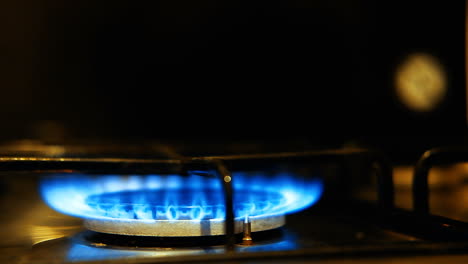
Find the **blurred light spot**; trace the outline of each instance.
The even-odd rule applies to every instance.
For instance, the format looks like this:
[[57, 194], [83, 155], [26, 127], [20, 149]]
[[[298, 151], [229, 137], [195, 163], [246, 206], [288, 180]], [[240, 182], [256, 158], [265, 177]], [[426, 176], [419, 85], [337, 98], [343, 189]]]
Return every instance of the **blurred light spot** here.
[[433, 110], [438, 106], [445, 96], [447, 88], [447, 82], [445, 72], [442, 66], [434, 56], [423, 53], [414, 53], [405, 58], [402, 64], [397, 68], [395, 78], [395, 85], [396, 93], [399, 99], [405, 106], [414, 111], [421, 112], [425, 112]]

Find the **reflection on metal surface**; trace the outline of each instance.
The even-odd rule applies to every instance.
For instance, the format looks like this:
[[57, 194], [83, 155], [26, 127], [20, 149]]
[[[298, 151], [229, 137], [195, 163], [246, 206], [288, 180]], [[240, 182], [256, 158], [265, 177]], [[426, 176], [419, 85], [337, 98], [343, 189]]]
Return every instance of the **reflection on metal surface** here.
[[[468, 176], [468, 163], [458, 163], [448, 166], [436, 166], [432, 168], [429, 173], [429, 183], [432, 189], [442, 188], [459, 184], [463, 182]], [[396, 166], [394, 169], [394, 180], [395, 186], [402, 188], [406, 187], [411, 189], [414, 171], [414, 166]]]
[[113, 144], [103, 142], [98, 145], [96, 141], [92, 144], [88, 142], [71, 143], [67, 144], [60, 143], [54, 144], [55, 140], [49, 141], [36, 140], [28, 139], [9, 141], [0, 144], [0, 153], [4, 156], [27, 156], [50, 157], [100, 157], [108, 156], [119, 157], [145, 157], [171, 159], [181, 159], [182, 157], [172, 146], [158, 142], [148, 142], [148, 144], [141, 145], [127, 144], [120, 142]]
[[[120, 247], [116, 248], [106, 245], [98, 246], [89, 243], [83, 238], [82, 234], [78, 234], [70, 240], [70, 246], [66, 256], [66, 261], [74, 262], [79, 261], [100, 261], [116, 259], [124, 260], [135, 259], [158, 260], [173, 257], [177, 257], [194, 255], [215, 254], [225, 253], [225, 247], [221, 245], [217, 246], [191, 247], [132, 247], [124, 248]], [[286, 232], [282, 238], [277, 240], [260, 242], [250, 246], [240, 246], [236, 248], [236, 252], [251, 252], [274, 251], [293, 250], [298, 249], [299, 246], [294, 235]]]
[[35, 244], [49, 240], [55, 239], [71, 235], [78, 231], [82, 227], [78, 226], [50, 226], [32, 225], [30, 228], [30, 233], [33, 245], [34, 244]]
[[444, 69], [443, 68], [436, 58], [429, 54], [421, 53], [416, 53], [408, 56], [401, 65], [397, 68], [395, 78], [396, 92], [398, 97], [405, 106], [414, 111], [423, 112], [434, 110], [443, 99], [446, 93], [447, 87], [447, 81]]
[[[160, 242], [160, 238], [153, 238], [153, 242], [146, 245], [141, 244], [129, 245], [115, 245], [96, 242], [89, 237], [95, 234], [99, 234], [89, 231], [83, 231], [66, 237], [45, 241], [34, 245], [30, 253], [24, 256], [22, 263], [68, 263], [92, 261], [96, 262], [117, 260], [123, 263], [127, 261], [134, 261], [141, 263], [175, 261], [181, 261], [184, 256], [190, 258], [196, 256], [217, 255], [226, 253], [226, 248], [221, 244], [212, 245], [193, 243], [193, 245], [179, 246], [171, 246]], [[255, 237], [256, 241], [254, 245], [246, 246], [239, 244], [236, 248], [234, 253], [247, 253], [281, 251], [291, 251], [299, 249], [301, 246], [296, 234], [287, 230], [282, 230], [274, 235], [270, 233], [264, 233], [265, 237]], [[107, 242], [113, 242], [115, 238], [111, 239]], [[260, 234], [252, 233], [253, 237]]]
[[[454, 163], [456, 164], [445, 166], [434, 166], [429, 172], [430, 208], [433, 214], [447, 217], [462, 221], [468, 221], [468, 163]], [[404, 209], [412, 210], [413, 206], [412, 199], [412, 183], [414, 172], [414, 166], [395, 166], [394, 170], [395, 196], [395, 203], [396, 207]], [[370, 201], [375, 200], [375, 187], [369, 186], [358, 190], [355, 194], [357, 198]]]
[[[124, 261], [129, 259], [158, 258], [176, 256], [190, 255], [194, 255], [208, 253], [214, 253], [213, 251], [209, 251], [204, 249], [187, 249], [173, 250], [169, 249], [151, 250], [133, 250], [129, 249], [125, 250], [119, 249], [114, 249], [94, 247], [81, 244], [73, 244], [68, 252], [67, 257], [67, 261], [73, 262], [82, 261], [99, 261], [117, 259]], [[218, 253], [222, 253], [224, 251], [222, 249], [218, 249]]]

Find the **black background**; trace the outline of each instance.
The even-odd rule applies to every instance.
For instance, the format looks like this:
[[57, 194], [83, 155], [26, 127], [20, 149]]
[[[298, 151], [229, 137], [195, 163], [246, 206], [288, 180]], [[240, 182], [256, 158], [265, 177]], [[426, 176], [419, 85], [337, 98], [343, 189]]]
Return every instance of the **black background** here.
[[[465, 64], [465, 4], [461, 1], [348, 1], [341, 0], [325, 1], [182, 1], [178, 0], [145, 2], [133, 1], [61, 1], [53, 0], [31, 1], [4, 1], [0, 9], [2, 36], [0, 71], [3, 76], [0, 80], [1, 141], [25, 138], [40, 138], [59, 142], [84, 139], [125, 141], [166, 140], [183, 144], [210, 142], [220, 146], [237, 141], [265, 144], [287, 150], [328, 146], [361, 145], [383, 148], [399, 157], [416, 154], [428, 147], [449, 144], [464, 144], [466, 127]], [[440, 107], [429, 113], [413, 113], [399, 104], [393, 92], [392, 80], [395, 68], [402, 58], [413, 52], [426, 52], [439, 59], [449, 76], [448, 95]]]

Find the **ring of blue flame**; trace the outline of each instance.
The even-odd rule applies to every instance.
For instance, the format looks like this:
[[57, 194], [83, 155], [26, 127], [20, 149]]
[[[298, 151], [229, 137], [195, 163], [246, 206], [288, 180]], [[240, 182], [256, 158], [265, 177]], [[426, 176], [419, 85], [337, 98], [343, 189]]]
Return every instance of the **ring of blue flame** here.
[[[184, 176], [178, 175], [92, 175], [68, 173], [48, 175], [42, 179], [40, 184], [41, 194], [45, 202], [53, 209], [64, 214], [87, 219], [121, 219], [138, 221], [173, 220], [190, 220], [194, 221], [209, 220], [224, 220], [225, 214], [224, 198], [220, 178], [195, 175]], [[234, 210], [236, 218], [272, 216], [293, 213], [311, 206], [319, 200], [323, 191], [323, 184], [320, 178], [305, 179], [290, 173], [281, 173], [271, 174], [238, 172], [232, 174], [234, 193]]]

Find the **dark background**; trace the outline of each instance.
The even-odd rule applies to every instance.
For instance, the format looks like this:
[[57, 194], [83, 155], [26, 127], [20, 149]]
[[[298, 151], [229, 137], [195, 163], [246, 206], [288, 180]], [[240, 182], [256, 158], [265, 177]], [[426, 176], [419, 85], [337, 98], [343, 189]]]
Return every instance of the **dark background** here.
[[[268, 150], [290, 150], [348, 145], [360, 145], [381, 148], [398, 158], [411, 157], [432, 146], [465, 143], [466, 118], [465, 71], [465, 3], [461, 1], [372, 1], [368, 0], [272, 1], [183, 1], [179, 0], [146, 2], [134, 1], [94, 1], [21, 0], [0, 2], [0, 94], [0, 141], [35, 138], [59, 143], [80, 140], [108, 140], [120, 142], [167, 141], [188, 145], [195, 143], [199, 148], [241, 143], [268, 145]], [[401, 58], [413, 52], [426, 52], [440, 60], [448, 75], [448, 95], [439, 107], [428, 113], [414, 113], [405, 108], [396, 100], [392, 80], [395, 69]]]

